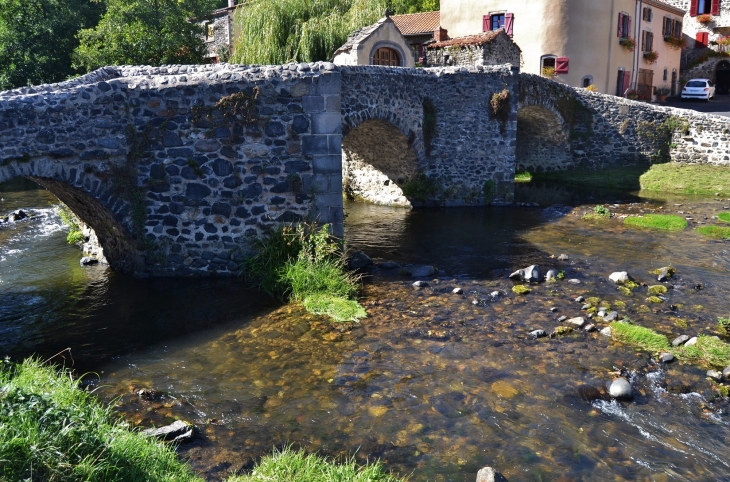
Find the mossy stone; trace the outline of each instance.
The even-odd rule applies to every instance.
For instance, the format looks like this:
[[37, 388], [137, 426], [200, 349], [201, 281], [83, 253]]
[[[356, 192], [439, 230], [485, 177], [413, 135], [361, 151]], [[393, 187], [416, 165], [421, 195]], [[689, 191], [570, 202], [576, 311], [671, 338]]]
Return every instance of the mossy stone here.
[[515, 294], [520, 295], [524, 295], [529, 293], [532, 291], [527, 286], [521, 285], [516, 285], [512, 287], [512, 290]]
[[663, 285], [655, 285], [649, 287], [648, 291], [650, 295], [658, 295], [667, 293], [667, 287]]

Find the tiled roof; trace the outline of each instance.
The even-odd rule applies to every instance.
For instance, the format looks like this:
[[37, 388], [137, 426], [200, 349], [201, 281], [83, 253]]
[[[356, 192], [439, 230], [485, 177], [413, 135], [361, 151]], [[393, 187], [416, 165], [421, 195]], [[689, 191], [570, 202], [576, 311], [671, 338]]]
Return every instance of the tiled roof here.
[[400, 15], [394, 15], [390, 17], [403, 35], [407, 35], [433, 32], [440, 27], [440, 11], [434, 11], [432, 12], [428, 12]]
[[502, 29], [494, 31], [491, 31], [475, 35], [450, 39], [445, 41], [437, 42], [426, 45], [427, 49], [447, 47], [454, 45], [462, 46], [469, 45], [482, 45], [492, 41], [501, 33], [505, 33]]

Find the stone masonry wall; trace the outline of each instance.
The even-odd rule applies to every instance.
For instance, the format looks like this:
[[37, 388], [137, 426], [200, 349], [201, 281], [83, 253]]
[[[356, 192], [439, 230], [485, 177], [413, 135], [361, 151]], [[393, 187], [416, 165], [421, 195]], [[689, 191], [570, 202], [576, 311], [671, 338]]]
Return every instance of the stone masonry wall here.
[[[297, 221], [311, 214], [322, 222], [332, 222], [336, 233], [342, 234], [341, 173], [323, 169], [329, 156], [340, 159], [340, 137], [320, 133], [326, 118], [339, 115], [340, 76], [332, 64], [295, 64], [263, 68], [229, 65], [109, 68], [79, 81], [0, 93], [0, 182], [19, 175], [31, 177], [51, 190], [97, 233], [110, 264], [117, 269], [160, 275], [191, 276], [234, 273], [250, 238], [279, 223]], [[226, 108], [213, 109], [221, 99], [242, 92], [252, 95], [256, 86], [261, 92], [255, 104], [256, 123], [246, 123], [225, 118]], [[135, 232], [135, 220], [142, 212], [143, 233]], [[142, 194], [136, 203], [130, 188], [138, 187]]]
[[425, 55], [425, 64], [430, 67], [445, 66], [481, 66], [510, 64], [517, 67], [521, 66], [521, 51], [511, 39], [505, 35], [499, 35], [490, 41], [479, 45], [456, 45], [440, 48], [427, 48]]
[[[508, 65], [499, 67], [412, 69], [381, 67], [342, 67], [342, 126], [345, 135], [364, 122], [375, 119], [386, 120], [398, 128], [405, 136], [416, 155], [418, 163], [417, 172], [436, 180], [444, 189], [435, 199], [428, 199], [427, 204], [449, 205], [480, 204], [485, 202], [483, 195], [485, 182], [497, 187], [493, 202], [511, 200], [514, 175], [518, 73]], [[436, 132], [431, 142], [431, 149], [428, 153], [423, 132], [424, 112], [423, 102], [427, 98], [432, 101], [436, 112]], [[504, 88], [510, 92], [510, 100], [503, 122], [491, 116], [489, 102], [493, 94], [501, 92]]]

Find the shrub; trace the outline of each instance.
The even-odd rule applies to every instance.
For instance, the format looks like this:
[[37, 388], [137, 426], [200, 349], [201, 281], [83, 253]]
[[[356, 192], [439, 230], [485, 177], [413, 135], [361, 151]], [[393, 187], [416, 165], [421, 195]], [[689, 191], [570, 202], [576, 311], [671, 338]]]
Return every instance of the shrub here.
[[632, 216], [625, 218], [624, 223], [629, 226], [672, 231], [680, 231], [686, 228], [687, 222], [684, 218], [676, 215], [648, 214], [641, 216]]
[[410, 199], [423, 202], [428, 200], [437, 198], [443, 190], [441, 185], [437, 179], [429, 177], [422, 173], [416, 176], [412, 179], [407, 180], [401, 187], [402, 190], [405, 196]]
[[70, 228], [66, 239], [68, 244], [72, 244], [73, 245], [85, 241], [80, 225], [80, 221], [72, 211], [64, 203], [60, 203], [54, 206], [63, 223]]
[[0, 481], [40, 480], [69, 481], [82, 480], [147, 481], [203, 481], [180, 461], [172, 448], [130, 429], [107, 407], [102, 406], [89, 392], [80, 389], [68, 370], [59, 371], [36, 360], [27, 360], [20, 364], [12, 364], [6, 359], [0, 368], [1, 403], [0, 412]]

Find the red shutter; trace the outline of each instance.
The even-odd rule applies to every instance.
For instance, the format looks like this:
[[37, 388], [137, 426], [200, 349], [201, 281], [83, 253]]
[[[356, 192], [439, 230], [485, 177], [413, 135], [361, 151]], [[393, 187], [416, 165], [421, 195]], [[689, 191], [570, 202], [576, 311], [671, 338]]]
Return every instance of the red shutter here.
[[698, 0], [691, 0], [689, 13], [691, 17], [695, 17], [697, 16], [698, 6]]
[[566, 57], [559, 57], [556, 59], [555, 68], [555, 73], [558, 74], [567, 74], [569, 71], [569, 59]]
[[720, 0], [712, 0], [711, 5], [711, 14], [714, 15], [720, 15]]
[[619, 13], [618, 20], [618, 26], [617, 35], [620, 39], [622, 36], [622, 31], [624, 14], [623, 13]]
[[696, 47], [698, 48], [703, 47], [707, 47], [708, 46], [709, 34], [708, 32], [698, 32], [696, 35]]
[[512, 13], [506, 13], [505, 18], [505, 32], [508, 36], [512, 37], [513, 35], [513, 30], [514, 14]]
[[630, 88], [631, 76], [631, 71], [624, 71], [623, 90], [625, 91], [621, 93], [622, 97], [626, 91]]
[[486, 32], [490, 30], [491, 26], [490, 17], [489, 15], [485, 15], [484, 17], [483, 15], [483, 32]]

